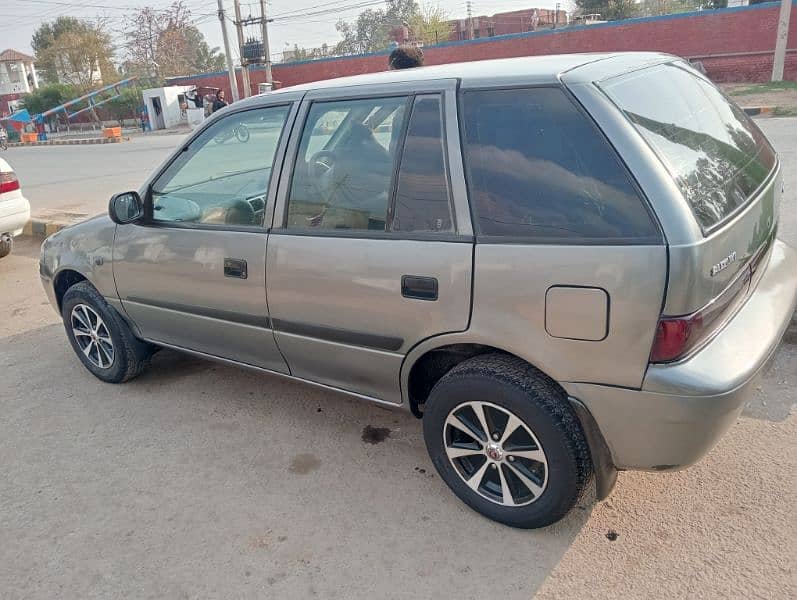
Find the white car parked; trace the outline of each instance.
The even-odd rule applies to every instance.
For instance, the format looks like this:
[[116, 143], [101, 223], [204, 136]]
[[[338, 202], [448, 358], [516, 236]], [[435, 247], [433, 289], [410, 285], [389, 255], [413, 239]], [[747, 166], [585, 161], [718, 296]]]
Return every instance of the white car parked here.
[[13, 238], [21, 234], [25, 225], [30, 217], [30, 206], [28, 200], [23, 196], [19, 180], [12, 168], [6, 161], [0, 158], [0, 258], [7, 256], [11, 251], [13, 244]]

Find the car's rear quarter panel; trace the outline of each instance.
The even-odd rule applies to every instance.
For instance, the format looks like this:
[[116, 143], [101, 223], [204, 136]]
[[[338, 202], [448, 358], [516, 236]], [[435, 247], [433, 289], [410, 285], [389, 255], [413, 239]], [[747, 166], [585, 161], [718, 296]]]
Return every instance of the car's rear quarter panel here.
[[[629, 246], [575, 246], [508, 244], [477, 244], [475, 254], [473, 313], [470, 331], [477, 338], [489, 339], [503, 349], [521, 356], [558, 381], [584, 381], [619, 386], [640, 387], [644, 376], [666, 285], [667, 258], [665, 245]], [[609, 298], [608, 333], [602, 341], [590, 341], [553, 337], [546, 329], [546, 292], [553, 286], [593, 287], [605, 290]]]

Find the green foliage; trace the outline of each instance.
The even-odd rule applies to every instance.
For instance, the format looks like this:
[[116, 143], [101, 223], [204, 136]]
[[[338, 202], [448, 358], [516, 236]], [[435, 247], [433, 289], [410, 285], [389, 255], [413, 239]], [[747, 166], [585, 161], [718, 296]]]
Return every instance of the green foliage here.
[[400, 26], [404, 23], [413, 23], [420, 11], [418, 3], [414, 0], [387, 0], [385, 9], [368, 9], [359, 14], [355, 22], [339, 21], [336, 25], [336, 29], [343, 38], [336, 46], [336, 53], [347, 54], [374, 52], [387, 48], [390, 43], [389, 33], [392, 28]]
[[63, 103], [80, 95], [79, 91], [74, 86], [67, 84], [50, 84], [41, 87], [22, 97], [22, 104], [32, 114], [38, 114], [55, 107]]
[[639, 14], [637, 3], [633, 0], [574, 0], [579, 13], [583, 15], [594, 14], [600, 14], [602, 19], [607, 20], [617, 20], [631, 18]]
[[83, 91], [89, 90], [99, 77], [109, 80], [115, 78], [116, 72], [113, 63], [113, 48], [110, 37], [104, 30], [104, 26], [101, 22], [93, 23], [72, 17], [61, 16], [51, 22], [43, 23], [34, 33], [31, 42], [37, 60], [37, 64], [46, 83], [56, 83], [61, 82], [74, 85]]
[[450, 30], [448, 20], [448, 14], [438, 5], [427, 4], [429, 5], [421, 5], [420, 9], [417, 14], [413, 16], [409, 23], [413, 35], [416, 41], [421, 42], [425, 45], [430, 45], [442, 42], [447, 41], [449, 36]]
[[147, 76], [160, 78], [222, 70], [226, 67], [224, 54], [220, 53], [219, 48], [209, 46], [203, 35], [192, 23], [190, 11], [182, 0], [177, 0], [163, 10], [144, 7], [133, 11], [127, 20], [125, 38], [126, 59], [124, 63], [124, 71], [130, 75]]
[[139, 109], [143, 102], [143, 98], [140, 89], [136, 88], [124, 88], [119, 96], [104, 105], [111, 117], [121, 122], [124, 119], [136, 118]]

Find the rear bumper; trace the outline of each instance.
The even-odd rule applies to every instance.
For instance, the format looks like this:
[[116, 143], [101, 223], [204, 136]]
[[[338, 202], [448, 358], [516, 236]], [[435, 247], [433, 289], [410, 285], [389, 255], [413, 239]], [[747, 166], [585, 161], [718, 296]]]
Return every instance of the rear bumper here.
[[564, 383], [565, 390], [589, 409], [605, 438], [615, 465], [622, 469], [666, 470], [689, 466], [707, 453], [733, 424], [755, 386], [757, 378], [776, 350], [797, 306], [797, 252], [782, 242], [775, 241], [768, 265], [756, 288], [739, 312], [713, 340], [698, 353], [681, 363], [649, 366], [641, 391], [580, 383]]
[[30, 205], [25, 197], [20, 194], [13, 198], [0, 200], [0, 234], [10, 234], [14, 236], [21, 234], [25, 225], [30, 220]]

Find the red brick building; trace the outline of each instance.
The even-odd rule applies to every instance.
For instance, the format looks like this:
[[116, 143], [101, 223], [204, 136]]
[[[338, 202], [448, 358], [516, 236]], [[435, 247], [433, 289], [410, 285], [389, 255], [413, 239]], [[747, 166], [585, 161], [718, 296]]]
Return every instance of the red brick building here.
[[567, 15], [565, 10], [558, 10], [539, 8], [529, 8], [521, 10], [499, 13], [490, 16], [482, 15], [449, 21], [450, 29], [449, 41], [458, 41], [493, 37], [503, 35], [524, 33], [564, 26], [567, 24]]

